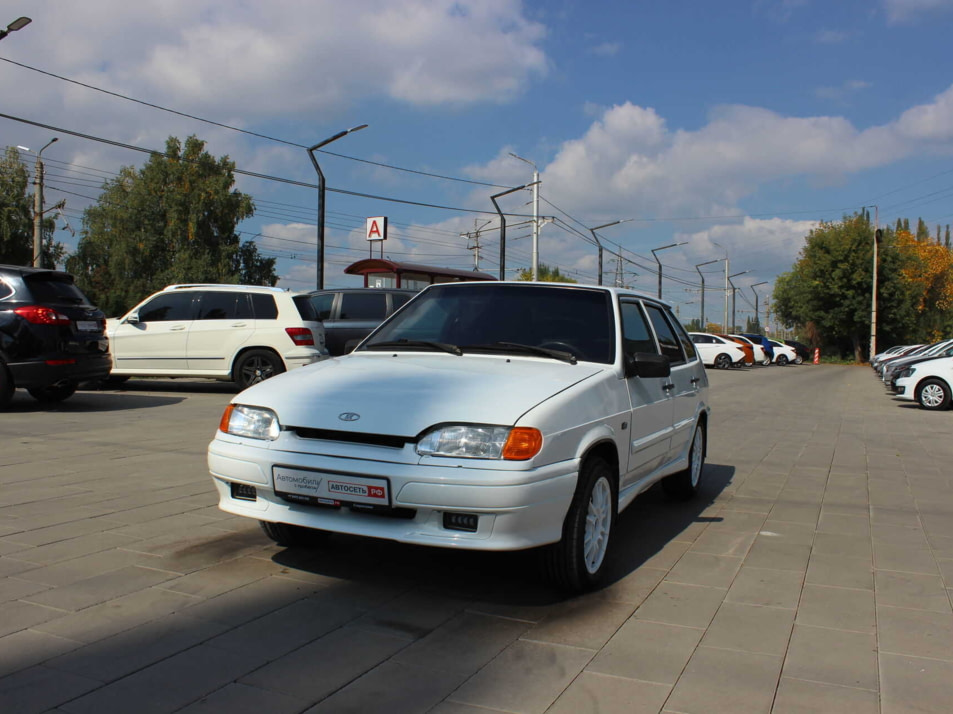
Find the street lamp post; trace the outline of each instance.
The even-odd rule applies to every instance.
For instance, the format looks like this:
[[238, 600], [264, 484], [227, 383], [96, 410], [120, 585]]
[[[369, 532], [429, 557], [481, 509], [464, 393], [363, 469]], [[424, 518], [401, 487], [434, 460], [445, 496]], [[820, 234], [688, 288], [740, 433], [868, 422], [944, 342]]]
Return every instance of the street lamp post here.
[[731, 326], [733, 330], [736, 327], [735, 322], [735, 297], [737, 289], [730, 280], [730, 279], [750, 272], [750, 270], [745, 270], [728, 276], [728, 280], [731, 286]]
[[539, 186], [540, 184], [538, 168], [534, 162], [517, 155], [512, 152], [508, 152], [511, 156], [532, 166], [533, 168], [533, 182], [528, 185], [533, 185], [533, 229], [532, 252], [531, 279], [534, 282], [538, 280], [539, 265]]
[[660, 300], [662, 296], [662, 265], [656, 254], [659, 251], [687, 244], [684, 242], [678, 242], [650, 250], [658, 265], [658, 294], [657, 296]]
[[589, 229], [596, 243], [598, 251], [598, 273], [597, 284], [601, 286], [603, 283], [603, 257], [604, 249], [595, 231], [608, 227], [635, 220], [631, 218], [614, 221], [594, 227]]
[[21, 16], [12, 22], [4, 29], [0, 30], [0, 41], [12, 32], [17, 31], [21, 29], [32, 22], [31, 18]]
[[319, 290], [324, 289], [325, 235], [325, 201], [326, 185], [324, 175], [314, 155], [315, 151], [337, 140], [350, 133], [366, 128], [368, 124], [362, 124], [340, 132], [312, 146], [307, 149], [312, 163], [318, 175], [318, 205], [317, 228], [317, 268], [316, 285]]
[[[34, 184], [35, 188], [34, 195], [33, 238], [33, 257], [32, 266], [37, 267], [42, 267], [42, 226], [43, 212], [44, 165], [42, 161], [42, 154], [44, 150], [54, 143], [58, 141], [58, 137], [54, 137], [37, 152], [34, 173]], [[17, 148], [28, 152], [32, 151], [28, 147], [18, 146]]]
[[499, 280], [505, 280], [505, 245], [506, 223], [505, 217], [497, 203], [496, 199], [529, 187], [535, 184], [525, 184], [493, 195], [490, 198], [500, 218], [500, 250], [499, 248], [500, 257]]
[[752, 291], [754, 295], [755, 301], [755, 313], [756, 321], [763, 334], [763, 328], [760, 324], [760, 320], [759, 307], [758, 303], [759, 301], [759, 296], [755, 288], [761, 285], [768, 284], [768, 281], [762, 281], [749, 286]]
[[705, 332], [707, 331], [707, 325], [705, 319], [705, 280], [703, 275], [699, 268], [714, 263], [720, 262], [723, 259], [717, 259], [705, 262], [704, 262], [695, 266], [698, 273], [701, 279], [701, 289], [700, 300], [701, 304], [700, 327], [700, 331]]
[[730, 263], [727, 249], [714, 241], [712, 241], [712, 244], [725, 250], [725, 275], [724, 298], [724, 311], [723, 326], [727, 333], [728, 311], [729, 302], [728, 298], [729, 288], [729, 265]]

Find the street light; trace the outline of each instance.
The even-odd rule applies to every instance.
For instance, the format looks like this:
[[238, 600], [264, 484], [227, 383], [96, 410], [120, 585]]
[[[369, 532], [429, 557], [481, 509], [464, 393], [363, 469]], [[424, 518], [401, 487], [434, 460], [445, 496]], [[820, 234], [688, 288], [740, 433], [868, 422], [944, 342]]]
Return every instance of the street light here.
[[728, 249], [712, 240], [712, 244], [724, 250], [726, 254], [724, 259], [725, 261], [725, 275], [724, 298], [724, 311], [723, 326], [727, 332], [728, 318], [729, 314], [728, 311], [729, 273], [729, 264]]
[[750, 272], [750, 270], [746, 270], [731, 275], [727, 278], [731, 286], [732, 291], [731, 296], [731, 326], [733, 330], [735, 326], [735, 296], [737, 289], [730, 281], [730, 279]]
[[[43, 207], [44, 165], [41, 158], [44, 150], [54, 143], [58, 141], [58, 137], [54, 137], [37, 152], [34, 174], [34, 212], [33, 259], [32, 266], [37, 267], [42, 267], [42, 229]], [[19, 149], [32, 153], [32, 151], [27, 147], [17, 145]]]
[[500, 269], [499, 267], [500, 280], [505, 280], [505, 240], [506, 222], [504, 214], [501, 211], [496, 199], [534, 185], [535, 184], [531, 183], [512, 188], [494, 195], [490, 197], [499, 216], [500, 220], [500, 247], [499, 251], [500, 255]]
[[655, 252], [687, 244], [687, 242], [679, 242], [664, 246], [659, 248], [651, 249], [653, 256], [658, 264], [658, 293], [657, 297], [661, 300], [662, 294], [662, 265]]
[[326, 187], [324, 175], [314, 155], [315, 151], [339, 139], [348, 134], [366, 128], [368, 124], [362, 124], [340, 132], [312, 146], [307, 149], [312, 163], [318, 175], [318, 200], [317, 235], [317, 268], [316, 285], [319, 290], [324, 289], [325, 228], [325, 197]]
[[18, 31], [32, 22], [31, 18], [25, 17], [19, 17], [19, 18], [10, 23], [6, 28], [0, 31], [0, 40], [6, 37], [10, 32]]
[[724, 259], [715, 259], [695, 265], [696, 269], [701, 279], [701, 294], [700, 298], [701, 304], [700, 329], [703, 333], [707, 331], [707, 325], [705, 319], [705, 281], [703, 273], [698, 269], [703, 266], [719, 262]]
[[534, 162], [519, 156], [509, 151], [509, 155], [532, 166], [533, 168], [533, 188], [533, 230], [532, 253], [531, 280], [535, 282], [538, 278], [539, 264], [539, 186], [540, 184], [538, 168]]
[[589, 229], [596, 243], [598, 250], [598, 277], [597, 284], [601, 286], [603, 283], [603, 247], [595, 231], [604, 228], [635, 220], [631, 218], [627, 218], [600, 225]]
[[[755, 288], [761, 285], [769, 284], [769, 281], [762, 281], [749, 286], [752, 291], [754, 295], [755, 301], [755, 315], [757, 324], [761, 329], [760, 321], [759, 308], [758, 304], [759, 298], [758, 294]], [[763, 333], [763, 328], [761, 330]]]

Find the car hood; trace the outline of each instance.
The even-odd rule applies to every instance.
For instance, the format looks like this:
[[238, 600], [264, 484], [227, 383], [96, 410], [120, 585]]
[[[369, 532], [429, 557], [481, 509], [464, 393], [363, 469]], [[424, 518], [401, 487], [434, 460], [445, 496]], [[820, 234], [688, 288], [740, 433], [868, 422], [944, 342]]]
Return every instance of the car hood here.
[[413, 437], [435, 424], [446, 423], [515, 424], [520, 417], [538, 404], [580, 382], [611, 369], [610, 365], [587, 363], [568, 364], [564, 362], [506, 355], [469, 355], [388, 353], [355, 353], [327, 360], [283, 374], [245, 390], [234, 398], [232, 402], [269, 408], [276, 412], [282, 425], [287, 426]]

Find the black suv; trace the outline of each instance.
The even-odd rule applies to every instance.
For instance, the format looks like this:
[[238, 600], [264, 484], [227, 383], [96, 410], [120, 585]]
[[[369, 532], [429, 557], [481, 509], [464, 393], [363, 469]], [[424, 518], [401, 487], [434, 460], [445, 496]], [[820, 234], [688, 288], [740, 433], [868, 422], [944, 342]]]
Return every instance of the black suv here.
[[57, 402], [70, 398], [80, 382], [104, 379], [110, 374], [111, 362], [105, 330], [105, 315], [88, 301], [85, 295], [77, 288], [71, 275], [60, 271], [17, 266], [0, 265], [0, 407], [5, 406], [12, 398], [16, 387], [26, 388], [33, 397], [43, 402]]
[[309, 298], [325, 328], [326, 345], [331, 356], [339, 356], [351, 351], [385, 319], [416, 295], [419, 291], [411, 289], [381, 288], [353, 288], [316, 291], [309, 293]]

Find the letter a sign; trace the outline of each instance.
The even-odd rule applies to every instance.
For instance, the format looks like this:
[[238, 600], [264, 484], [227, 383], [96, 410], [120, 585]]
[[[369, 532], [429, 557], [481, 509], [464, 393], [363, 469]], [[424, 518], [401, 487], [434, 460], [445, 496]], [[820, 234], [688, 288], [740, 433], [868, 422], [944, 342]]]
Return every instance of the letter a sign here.
[[387, 217], [371, 217], [366, 219], [366, 241], [382, 241], [387, 239]]

